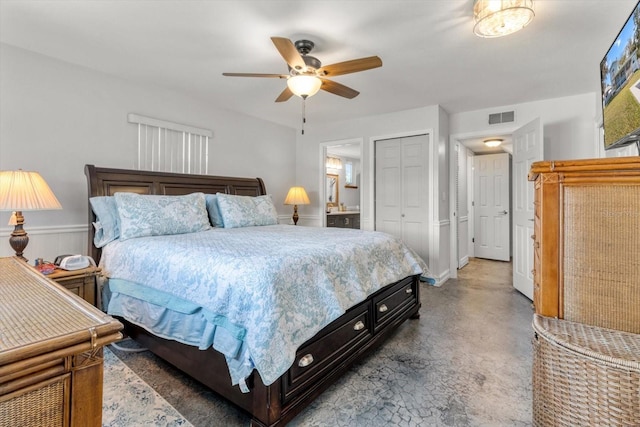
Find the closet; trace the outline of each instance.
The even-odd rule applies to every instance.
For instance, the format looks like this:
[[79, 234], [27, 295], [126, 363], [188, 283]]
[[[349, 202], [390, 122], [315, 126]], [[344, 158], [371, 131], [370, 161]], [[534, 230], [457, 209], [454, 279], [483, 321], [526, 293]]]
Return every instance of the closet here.
[[375, 141], [375, 229], [399, 237], [425, 260], [429, 258], [428, 248], [429, 176], [428, 172], [430, 135], [425, 134], [414, 136], [381, 140]]

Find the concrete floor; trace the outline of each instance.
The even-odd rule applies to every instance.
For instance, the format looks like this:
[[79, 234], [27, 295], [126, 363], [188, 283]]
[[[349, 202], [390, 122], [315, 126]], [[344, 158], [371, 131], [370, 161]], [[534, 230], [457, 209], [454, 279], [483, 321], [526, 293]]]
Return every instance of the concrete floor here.
[[[423, 285], [421, 319], [406, 322], [383, 347], [375, 351], [327, 390], [288, 425], [297, 426], [531, 426], [532, 302], [512, 288], [511, 263], [473, 259], [459, 273], [459, 277], [448, 281], [440, 288]], [[195, 426], [249, 426], [248, 416], [201, 385], [180, 373], [148, 352], [130, 354], [112, 350]]]

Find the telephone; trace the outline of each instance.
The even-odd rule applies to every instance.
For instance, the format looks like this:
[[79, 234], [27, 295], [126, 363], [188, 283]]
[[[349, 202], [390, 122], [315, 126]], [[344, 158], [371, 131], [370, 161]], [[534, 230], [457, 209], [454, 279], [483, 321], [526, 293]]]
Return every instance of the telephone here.
[[60, 268], [66, 270], [77, 270], [86, 268], [91, 265], [96, 266], [95, 262], [90, 256], [78, 255], [66, 254], [68, 255], [60, 255], [55, 258], [54, 264]]

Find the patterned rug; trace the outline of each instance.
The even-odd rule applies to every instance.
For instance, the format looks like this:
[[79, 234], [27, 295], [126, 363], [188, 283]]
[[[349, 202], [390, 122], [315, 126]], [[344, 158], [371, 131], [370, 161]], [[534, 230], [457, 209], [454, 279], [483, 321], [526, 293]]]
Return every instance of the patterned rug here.
[[193, 426], [181, 414], [119, 359], [105, 346], [104, 354], [103, 419], [103, 427], [142, 426]]

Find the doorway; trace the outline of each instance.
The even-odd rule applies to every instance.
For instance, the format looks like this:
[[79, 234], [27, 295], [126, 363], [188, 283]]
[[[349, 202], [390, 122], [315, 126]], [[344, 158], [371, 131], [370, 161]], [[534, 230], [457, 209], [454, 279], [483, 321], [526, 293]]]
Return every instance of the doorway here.
[[[502, 149], [512, 155], [511, 183], [512, 205], [511, 251], [513, 258], [513, 283], [515, 288], [526, 296], [531, 298], [533, 283], [531, 272], [533, 265], [533, 258], [531, 254], [531, 241], [529, 237], [533, 232], [532, 228], [533, 220], [533, 187], [527, 180], [528, 170], [532, 162], [544, 159], [544, 149], [542, 124], [538, 117], [523, 126], [503, 131], [503, 142], [511, 142]], [[464, 235], [458, 232], [459, 219], [457, 205], [459, 195], [458, 168], [459, 156], [453, 155], [450, 158], [450, 203], [452, 227], [450, 246], [451, 253], [450, 264], [451, 277], [457, 277], [457, 270], [462, 267], [459, 247], [463, 247], [464, 243], [458, 240]], [[462, 147], [467, 150], [470, 145], [470, 141], [475, 141], [476, 147], [491, 135], [485, 131], [462, 135], [451, 135], [450, 140], [450, 149], [453, 154]], [[469, 237], [477, 232], [470, 220]], [[470, 248], [468, 256], [474, 256], [473, 249]], [[470, 202], [470, 210], [476, 207]], [[469, 186], [476, 185], [472, 182]]]
[[[479, 257], [509, 261], [511, 253], [510, 228], [505, 229], [510, 223], [510, 197], [511, 187], [510, 162], [509, 158], [512, 151], [512, 138], [510, 132], [500, 134], [480, 134], [461, 137], [452, 137], [450, 163], [451, 221], [451, 263], [450, 270], [453, 277], [457, 276], [456, 272], [467, 264], [470, 258]], [[483, 142], [488, 139], [498, 139], [502, 140], [498, 147], [488, 147]], [[496, 209], [494, 197], [498, 193], [500, 209]], [[500, 255], [494, 255], [500, 246]], [[496, 184], [501, 184], [500, 188], [496, 189]]]
[[474, 156], [474, 195], [473, 199], [474, 211], [474, 225], [475, 229], [473, 235], [475, 257], [501, 261], [510, 261], [511, 257], [511, 175], [511, 163], [510, 154], [504, 153]]
[[351, 139], [326, 142], [320, 144], [320, 178], [319, 191], [322, 209], [322, 226], [328, 226], [328, 213], [339, 213], [342, 208], [351, 215], [358, 215], [357, 227], [354, 225], [349, 228], [359, 228], [359, 217], [365, 209], [362, 200], [362, 194], [363, 148], [362, 139]]

